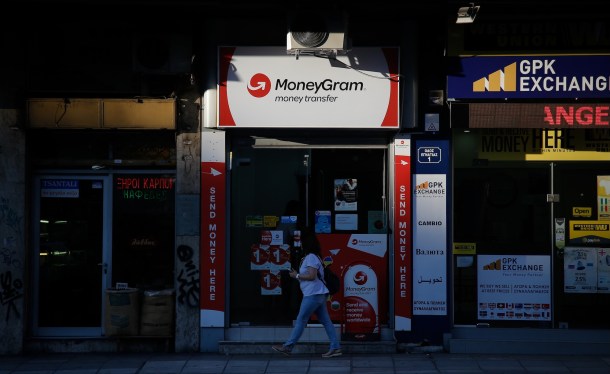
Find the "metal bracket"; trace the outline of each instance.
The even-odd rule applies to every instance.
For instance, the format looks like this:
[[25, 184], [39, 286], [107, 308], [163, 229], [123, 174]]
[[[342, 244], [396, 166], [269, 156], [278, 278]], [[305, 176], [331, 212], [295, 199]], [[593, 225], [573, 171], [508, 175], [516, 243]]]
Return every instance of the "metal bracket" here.
[[546, 197], [546, 202], [551, 203], [558, 203], [560, 200], [560, 198], [558, 194], [547, 194]]

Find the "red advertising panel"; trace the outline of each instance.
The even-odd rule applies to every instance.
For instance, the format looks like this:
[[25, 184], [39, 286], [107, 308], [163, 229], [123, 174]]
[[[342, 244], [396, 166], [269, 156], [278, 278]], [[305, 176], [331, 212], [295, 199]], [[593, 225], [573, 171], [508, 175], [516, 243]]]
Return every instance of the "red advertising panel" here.
[[200, 258], [201, 280], [200, 300], [201, 312], [201, 326], [214, 327], [224, 327], [225, 293], [225, 257], [226, 229], [225, 225], [226, 215], [225, 207], [226, 197], [225, 162], [201, 162], [201, 249]]
[[412, 248], [411, 213], [412, 209], [411, 194], [411, 140], [409, 136], [401, 135], [396, 137], [395, 142], [394, 177], [394, 273], [395, 331], [411, 331], [412, 307]]
[[469, 123], [468, 127], [473, 128], [571, 128], [594, 129], [610, 129], [610, 104], [605, 103], [503, 103], [469, 103]]
[[341, 322], [343, 339], [350, 340], [375, 340], [380, 338], [380, 324], [387, 324], [388, 304], [388, 296], [387, 273], [388, 263], [387, 234], [317, 234], [322, 247], [322, 257], [325, 264], [329, 264], [333, 270], [341, 279], [342, 287], [339, 292], [329, 298], [331, 320]]

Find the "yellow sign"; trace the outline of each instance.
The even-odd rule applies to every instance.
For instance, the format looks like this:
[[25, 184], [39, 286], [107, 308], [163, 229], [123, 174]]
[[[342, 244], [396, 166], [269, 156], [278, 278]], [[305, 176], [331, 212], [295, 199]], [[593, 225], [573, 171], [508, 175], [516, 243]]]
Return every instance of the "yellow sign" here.
[[279, 221], [279, 217], [277, 216], [264, 216], [263, 219], [263, 226], [269, 228], [273, 228], [277, 226], [277, 222]]
[[453, 254], [476, 254], [476, 243], [454, 243], [453, 246]]
[[575, 217], [581, 217], [590, 218], [592, 215], [592, 208], [590, 207], [573, 207], [572, 210], [572, 215]]
[[599, 129], [583, 131], [579, 129], [542, 129], [520, 128], [490, 128], [479, 131], [478, 157], [482, 159], [494, 160], [551, 161], [610, 161], [610, 129]]
[[598, 220], [574, 220], [569, 222], [570, 243], [573, 244], [577, 243], [592, 244], [605, 244], [610, 243], [610, 222]]
[[260, 215], [250, 215], [246, 217], [246, 227], [263, 227], [263, 217]]
[[598, 210], [598, 220], [610, 220], [610, 208], [609, 204], [610, 198], [610, 176], [597, 176], [597, 188]]

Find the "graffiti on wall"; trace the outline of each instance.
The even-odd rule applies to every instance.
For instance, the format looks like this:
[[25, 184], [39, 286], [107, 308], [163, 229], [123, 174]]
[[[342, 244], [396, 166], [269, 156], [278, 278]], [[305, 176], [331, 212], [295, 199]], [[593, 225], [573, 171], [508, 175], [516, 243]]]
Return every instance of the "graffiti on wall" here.
[[20, 279], [13, 279], [11, 271], [7, 271], [0, 274], [0, 303], [4, 309], [6, 307], [5, 322], [9, 322], [12, 312], [17, 319], [21, 317], [15, 301], [23, 297], [22, 289], [24, 285]]
[[23, 217], [19, 216], [16, 211], [12, 209], [9, 205], [9, 200], [4, 197], [0, 197], [0, 224], [8, 227], [12, 231], [20, 238]]
[[199, 307], [199, 270], [193, 260], [194, 251], [190, 246], [184, 245], [179, 245], [177, 248], [177, 255], [178, 259], [183, 266], [178, 275], [178, 284], [179, 284], [177, 297], [177, 301], [182, 304], [192, 307]]
[[23, 281], [18, 276], [14, 276], [12, 270], [16, 270], [17, 275], [22, 273], [22, 261], [18, 253], [19, 243], [22, 237], [21, 231], [23, 217], [19, 216], [16, 211], [9, 206], [9, 200], [4, 197], [0, 197], [0, 236], [5, 230], [10, 234], [1, 238], [0, 257], [0, 289], [0, 305], [5, 311], [5, 321], [8, 322], [13, 317], [19, 319], [21, 315], [16, 301], [23, 297]]

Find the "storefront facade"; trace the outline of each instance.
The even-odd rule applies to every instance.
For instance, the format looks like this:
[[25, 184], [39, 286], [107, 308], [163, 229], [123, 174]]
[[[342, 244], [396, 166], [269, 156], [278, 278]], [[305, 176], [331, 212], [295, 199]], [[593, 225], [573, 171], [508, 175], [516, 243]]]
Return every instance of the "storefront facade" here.
[[[537, 25], [533, 20], [510, 21], [502, 12], [488, 22], [482, 13], [473, 25], [454, 25], [454, 8], [443, 14], [433, 2], [374, 17], [366, 6], [348, 9], [350, 46], [345, 54], [289, 54], [284, 43], [290, 10], [264, 5], [254, 18], [250, 7], [213, 9], [201, 17], [200, 7], [177, 6], [159, 11], [151, 22], [137, 18], [139, 7], [126, 8], [119, 19], [113, 10], [100, 11], [97, 22], [44, 20], [25, 35], [6, 29], [16, 59], [6, 62], [0, 134], [0, 231], [3, 257], [2, 352], [160, 350], [183, 352], [226, 352], [227, 343], [266, 348], [288, 336], [301, 296], [283, 270], [299, 263], [299, 232], [312, 229], [322, 242], [324, 259], [343, 279], [343, 289], [328, 302], [332, 317], [343, 339], [364, 349], [383, 342], [394, 351], [405, 343], [439, 345], [450, 351], [478, 352], [480, 348], [459, 346], [463, 330], [484, 334], [486, 347], [512, 331], [582, 331], [594, 333], [607, 331], [608, 293], [603, 269], [608, 237], [605, 209], [608, 170], [607, 91], [599, 78], [573, 96], [574, 90], [535, 90], [558, 76], [606, 76], [608, 38], [586, 39], [586, 49], [571, 36], [558, 41], [557, 20], [545, 28], [495, 28], [499, 23]], [[172, 293], [166, 330], [131, 330], [115, 336], [108, 327], [109, 292], [125, 285], [142, 293]], [[164, 17], [176, 22], [172, 33], [145, 33]], [[302, 342], [324, 342], [324, 333], [313, 320]], [[148, 37], [169, 45], [168, 55], [151, 53]], [[544, 39], [549, 53], [542, 57], [522, 45], [539, 48]], [[528, 94], [515, 82], [527, 74], [531, 77]], [[64, 50], [48, 48], [58, 40], [70, 40]], [[116, 26], [105, 25], [104, 17], [118, 21]], [[607, 20], [596, 26], [603, 37]], [[504, 29], [520, 34], [507, 40]], [[261, 34], [243, 33], [249, 26]]]
[[[298, 266], [301, 255], [299, 237], [304, 230], [314, 232], [322, 244], [323, 258], [341, 276], [343, 289], [329, 299], [328, 305], [338, 332], [347, 340], [388, 342], [395, 349], [395, 332], [411, 332], [412, 311], [410, 242], [412, 201], [411, 194], [410, 136], [402, 134], [399, 121], [400, 105], [412, 106], [400, 99], [399, 48], [353, 48], [349, 53], [330, 58], [310, 55], [289, 56], [283, 47], [225, 47], [219, 49], [218, 113], [210, 127], [202, 132], [202, 204], [201, 253], [202, 289], [201, 332], [203, 350], [217, 351], [221, 340], [269, 343], [287, 338], [300, 302], [300, 290], [283, 271]], [[435, 278], [440, 280], [440, 315], [447, 318], [447, 297], [446, 270]], [[320, 341], [324, 330], [314, 322], [305, 335], [305, 341]], [[448, 224], [443, 220], [437, 229], [446, 230]], [[444, 268], [446, 257], [436, 250]], [[435, 244], [446, 248], [446, 233], [443, 242]], [[439, 181], [444, 197], [447, 188]], [[393, 232], [402, 232], [399, 239]]]
[[[483, 23], [474, 36], [474, 28], [461, 30], [460, 43], [454, 43], [455, 71], [448, 76], [447, 93], [451, 114], [454, 152], [454, 217], [453, 268], [455, 304], [454, 335], [472, 338], [505, 334], [525, 328], [540, 329], [549, 333], [550, 341], [582, 341], [582, 353], [603, 352], [598, 333], [610, 327], [603, 315], [608, 313], [608, 270], [605, 258], [607, 251], [607, 223], [605, 182], [608, 172], [608, 114], [607, 110], [608, 76], [604, 55], [595, 52], [606, 47], [602, 39], [580, 43], [576, 33], [560, 34], [562, 20], [539, 22], [524, 20], [511, 22], [499, 16], [496, 24]], [[597, 27], [605, 28], [605, 22], [578, 23], [582, 28]], [[508, 25], [520, 25], [509, 38], [501, 30]], [[546, 24], [535, 33], [521, 31], [536, 24]], [[466, 331], [460, 326], [488, 328]]]
[[[31, 33], [14, 35], [13, 52], [33, 59], [7, 64], [14, 72], [7, 87], [6, 144], [9, 177], [3, 181], [2, 237], [12, 260], [4, 272], [13, 278], [6, 297], [10, 320], [3, 328], [10, 341], [4, 351], [109, 351], [142, 349], [217, 352], [221, 341], [256, 341], [262, 337], [244, 328], [289, 331], [298, 297], [289, 283], [270, 276], [285, 265], [284, 244], [293, 246], [299, 227], [317, 227], [334, 267], [366, 270], [375, 291], [368, 296], [372, 317], [356, 315], [349, 323], [353, 338], [393, 342], [395, 331], [411, 332], [410, 257], [410, 202], [403, 188], [410, 188], [410, 174], [400, 171], [401, 186], [395, 185], [395, 172], [411, 167], [396, 160], [409, 158], [410, 141], [404, 130], [417, 127], [417, 86], [398, 83], [415, 81], [420, 50], [437, 46], [418, 42], [415, 34], [437, 24], [421, 26], [408, 17], [372, 20], [364, 9], [351, 9], [349, 35], [357, 46], [335, 59], [319, 59], [304, 55], [296, 56], [285, 53], [286, 17], [296, 10], [267, 8], [266, 34], [255, 40], [236, 29], [226, 31], [225, 21], [210, 13], [198, 20], [185, 19], [180, 6], [162, 14], [182, 20], [172, 33], [140, 32], [152, 26], [142, 19], [134, 24], [128, 15], [139, 13], [137, 7], [126, 7], [112, 30], [102, 25], [104, 16], [115, 18], [110, 9], [100, 10], [89, 25], [108, 32], [89, 33], [86, 20], [58, 22], [53, 28], [46, 19], [31, 25]], [[142, 334], [141, 319], [119, 334], [108, 328], [109, 292], [126, 286], [141, 293], [172, 290], [171, 331]], [[266, 99], [237, 89], [222, 97], [217, 73], [224, 70], [227, 82], [242, 82], [243, 69], [259, 69], [266, 64], [268, 77], [283, 67], [284, 98], [273, 108], [259, 106]], [[234, 76], [221, 45], [254, 46], [244, 53], [238, 47], [232, 57], [246, 58], [253, 51], [264, 60], [246, 63], [230, 62], [241, 69]], [[44, 48], [76, 29], [82, 30], [64, 49], [50, 51]], [[257, 262], [256, 247], [274, 246], [276, 261]], [[258, 99], [259, 112], [241, 108], [235, 93]], [[235, 22], [259, 26], [246, 7], [236, 13]], [[396, 214], [400, 214], [401, 245], [392, 242]], [[362, 288], [351, 287], [336, 297], [359, 299]], [[296, 96], [315, 96], [315, 100], [294, 108]], [[345, 308], [335, 310], [336, 328], [341, 329]], [[384, 24], [375, 41], [368, 27], [373, 24]], [[299, 87], [302, 78], [321, 82], [318, 87]], [[152, 47], [170, 44], [168, 56]], [[400, 213], [391, 201], [400, 192]], [[399, 287], [392, 278], [395, 271], [401, 272]], [[275, 236], [280, 230], [286, 236], [280, 244]], [[88, 71], [97, 71], [91, 80], [84, 79]], [[88, 53], [70, 53], [78, 47]], [[399, 252], [400, 266], [392, 259]], [[402, 299], [394, 306], [395, 293]], [[272, 64], [267, 58], [283, 60]]]

